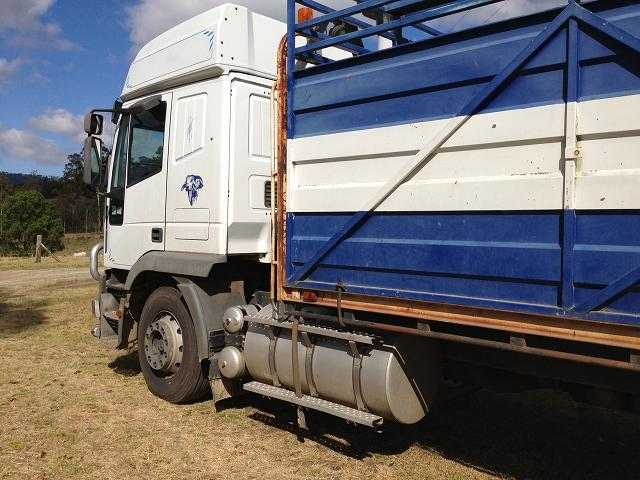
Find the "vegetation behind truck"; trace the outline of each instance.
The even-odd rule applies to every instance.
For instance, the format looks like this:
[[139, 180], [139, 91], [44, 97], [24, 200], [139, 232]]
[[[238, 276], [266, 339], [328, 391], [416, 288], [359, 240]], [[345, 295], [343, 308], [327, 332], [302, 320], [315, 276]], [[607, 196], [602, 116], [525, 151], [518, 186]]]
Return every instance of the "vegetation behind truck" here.
[[[193, 401], [212, 391], [215, 401], [249, 391], [298, 405], [301, 422], [308, 408], [377, 428], [386, 421], [414, 424], [454, 385], [469, 381], [485, 386], [560, 386], [582, 399], [607, 398], [623, 408], [637, 404], [640, 366], [640, 214], [637, 108], [640, 96], [640, 5], [635, 1], [550, 2], [525, 15], [468, 25], [465, 15], [481, 19], [499, 2], [482, 0], [445, 2], [367, 0], [338, 11], [316, 2], [289, 0], [288, 27], [232, 4], [223, 5], [183, 23], [146, 45], [133, 62], [121, 97], [110, 111], [117, 126], [114, 151], [106, 167], [98, 155], [102, 117], [95, 112], [87, 116], [86, 179], [108, 197], [104, 241], [92, 250], [92, 273], [102, 287], [93, 307], [97, 320], [94, 336], [116, 340], [119, 349], [137, 340], [141, 368], [151, 392], [175, 403]], [[98, 272], [97, 257], [103, 248], [106, 271]], [[445, 25], [463, 25], [456, 31], [441, 33]]]

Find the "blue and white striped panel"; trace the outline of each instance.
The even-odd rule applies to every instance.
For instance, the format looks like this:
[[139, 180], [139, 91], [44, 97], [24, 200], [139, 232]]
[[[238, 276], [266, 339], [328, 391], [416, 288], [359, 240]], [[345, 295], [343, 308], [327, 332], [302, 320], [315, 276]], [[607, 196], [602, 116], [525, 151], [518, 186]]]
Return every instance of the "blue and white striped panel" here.
[[[355, 233], [332, 249], [298, 286], [332, 290], [341, 281], [349, 292], [550, 314], [566, 313], [573, 305], [563, 305], [563, 241], [566, 234], [564, 152], [566, 131], [567, 31], [559, 32], [482, 112], [474, 115], [415, 176], [393, 193]], [[415, 45], [404, 51], [342, 66], [301, 73], [293, 91], [293, 121], [288, 148], [288, 273], [303, 265], [425, 145], [457, 115], [468, 115], [462, 108], [546, 26], [542, 23], [500, 32], [488, 32], [424, 50]], [[572, 204], [576, 214], [575, 235], [571, 267], [577, 304], [640, 264], [640, 58], [585, 30], [579, 34], [578, 162]], [[640, 297], [633, 291], [613, 300], [605, 309], [616, 321], [639, 324]], [[640, 37], [640, 5], [630, 5], [598, 13], [626, 31]]]

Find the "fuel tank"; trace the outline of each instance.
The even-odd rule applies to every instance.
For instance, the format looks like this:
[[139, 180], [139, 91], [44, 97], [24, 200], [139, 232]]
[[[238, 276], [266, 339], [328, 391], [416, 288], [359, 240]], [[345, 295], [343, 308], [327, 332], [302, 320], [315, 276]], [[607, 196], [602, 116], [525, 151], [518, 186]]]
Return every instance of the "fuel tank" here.
[[[404, 424], [413, 424], [422, 419], [435, 399], [441, 377], [441, 358], [438, 343], [418, 338], [399, 338], [391, 344], [376, 348], [360, 345], [356, 355], [346, 341], [324, 337], [317, 337], [306, 345], [301, 338], [298, 342], [298, 360], [302, 392], [353, 408], [363, 408], [388, 420]], [[273, 339], [275, 345], [271, 346], [273, 333], [269, 326], [254, 323], [250, 323], [245, 339], [244, 350], [247, 371], [255, 380], [272, 385], [276, 384], [294, 390], [292, 362], [292, 343], [290, 330], [282, 329]], [[270, 348], [274, 349], [273, 362], [270, 362]], [[354, 362], [359, 362], [359, 368], [354, 368]]]

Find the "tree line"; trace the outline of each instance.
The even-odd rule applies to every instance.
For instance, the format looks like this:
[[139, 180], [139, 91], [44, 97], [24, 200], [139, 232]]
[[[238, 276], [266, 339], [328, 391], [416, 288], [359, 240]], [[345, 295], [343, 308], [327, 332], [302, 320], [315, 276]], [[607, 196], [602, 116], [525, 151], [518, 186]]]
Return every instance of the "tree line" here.
[[99, 232], [102, 224], [102, 213], [98, 197], [83, 183], [83, 158], [80, 152], [68, 156], [62, 176], [58, 177], [40, 175], [36, 173], [26, 175], [0, 172], [0, 254], [29, 255], [33, 253], [36, 235], [42, 234], [45, 245], [52, 250], [59, 250], [63, 248], [63, 237], [65, 233], [84, 233]]

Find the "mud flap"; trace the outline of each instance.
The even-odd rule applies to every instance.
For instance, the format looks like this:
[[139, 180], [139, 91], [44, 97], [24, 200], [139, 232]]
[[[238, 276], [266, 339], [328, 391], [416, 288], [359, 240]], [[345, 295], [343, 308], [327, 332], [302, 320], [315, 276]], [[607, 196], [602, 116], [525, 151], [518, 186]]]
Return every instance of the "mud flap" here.
[[118, 310], [119, 304], [116, 298], [111, 294], [105, 292], [104, 282], [100, 282], [98, 290], [97, 298], [92, 300], [92, 310], [97, 322], [92, 329], [92, 335], [97, 339], [111, 343], [116, 341], [118, 337], [118, 324], [107, 318], [106, 314]]
[[130, 336], [133, 329], [134, 322], [133, 318], [129, 315], [124, 307], [124, 299], [119, 303], [115, 297], [110, 293], [102, 292], [97, 299], [92, 300], [92, 309], [97, 320], [92, 330], [93, 336], [116, 350], [121, 350], [127, 348], [130, 343]]
[[127, 311], [124, 315], [123, 319], [118, 322], [118, 342], [115, 350], [119, 350], [126, 349], [130, 345], [131, 341], [130, 337], [135, 323], [131, 315]]

